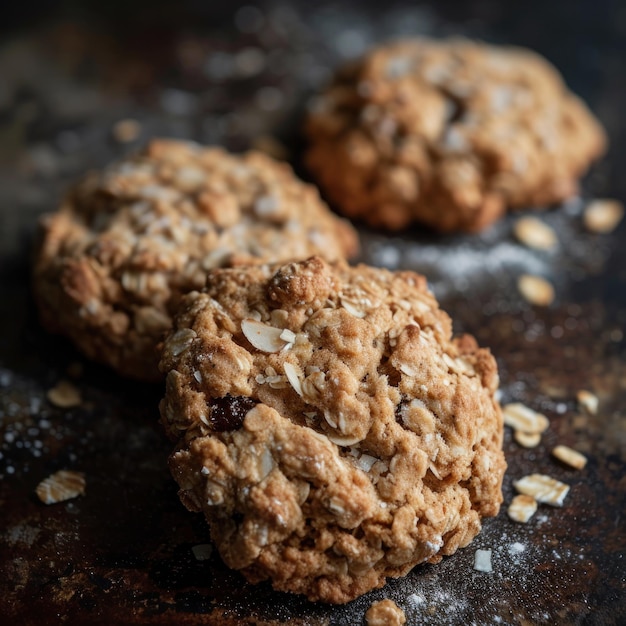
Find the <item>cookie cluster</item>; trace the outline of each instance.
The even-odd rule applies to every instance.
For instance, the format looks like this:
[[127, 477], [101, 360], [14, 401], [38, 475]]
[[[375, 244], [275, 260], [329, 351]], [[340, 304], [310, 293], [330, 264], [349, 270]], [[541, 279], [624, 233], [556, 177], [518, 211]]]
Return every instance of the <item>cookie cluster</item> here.
[[[358, 249], [357, 231], [330, 211], [314, 187], [297, 180], [289, 166], [254, 151], [241, 156], [187, 142], [157, 139], [141, 152], [88, 176], [71, 189], [58, 211], [43, 218], [34, 271], [34, 289], [44, 326], [67, 335], [89, 357], [109, 365], [124, 376], [167, 382], [161, 408], [162, 424], [176, 446], [169, 463], [185, 507], [204, 514], [222, 559], [254, 582], [269, 579], [275, 588], [331, 603], [345, 603], [424, 562], [434, 563], [469, 543], [480, 530], [482, 518], [496, 515], [502, 501], [501, 486], [506, 464], [502, 452], [502, 412], [495, 397], [498, 381], [495, 359], [470, 336], [452, 337], [451, 320], [439, 307], [422, 275], [346, 264]], [[415, 41], [380, 46], [338, 73], [333, 83], [314, 103], [306, 121], [308, 166], [336, 207], [350, 217], [396, 231], [418, 221], [439, 231], [481, 231], [509, 208], [557, 203], [576, 192], [578, 178], [605, 147], [605, 134], [581, 101], [568, 92], [555, 69], [530, 51], [497, 48], [465, 41]]]

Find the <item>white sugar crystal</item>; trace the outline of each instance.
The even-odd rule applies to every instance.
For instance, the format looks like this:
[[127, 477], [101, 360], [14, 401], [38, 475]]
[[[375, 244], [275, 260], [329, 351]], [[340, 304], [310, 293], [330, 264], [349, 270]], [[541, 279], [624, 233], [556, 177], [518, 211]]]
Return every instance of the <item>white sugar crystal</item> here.
[[475, 553], [474, 569], [478, 571], [485, 572], [492, 572], [491, 556], [492, 552], [491, 549], [478, 549]]

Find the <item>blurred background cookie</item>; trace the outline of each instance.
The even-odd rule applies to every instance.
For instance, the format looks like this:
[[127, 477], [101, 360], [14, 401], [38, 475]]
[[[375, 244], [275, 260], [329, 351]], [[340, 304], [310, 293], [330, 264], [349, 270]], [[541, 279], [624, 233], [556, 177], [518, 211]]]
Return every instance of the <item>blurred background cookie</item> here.
[[507, 208], [545, 206], [561, 202], [577, 193], [579, 178], [605, 149], [605, 133], [581, 100], [567, 90], [558, 72], [546, 60], [526, 49], [491, 46], [466, 40], [443, 40], [413, 39], [379, 46], [341, 69], [328, 89], [312, 102], [305, 126], [309, 144], [306, 163], [326, 194], [345, 215], [392, 230], [403, 229], [415, 220], [439, 231], [480, 231], [499, 218]]
[[109, 365], [123, 375], [146, 380], [159, 379], [155, 346], [171, 323], [170, 317], [183, 293], [203, 287], [207, 271], [219, 266], [286, 260], [318, 253], [332, 261], [357, 252], [358, 236], [348, 224], [332, 215], [313, 186], [298, 181], [289, 166], [254, 151], [241, 156], [187, 142], [158, 140], [151, 142], [142, 153], [122, 160], [81, 180], [68, 194], [59, 210], [42, 218], [43, 231], [34, 271], [34, 287], [42, 322], [49, 330], [66, 334], [89, 357]]

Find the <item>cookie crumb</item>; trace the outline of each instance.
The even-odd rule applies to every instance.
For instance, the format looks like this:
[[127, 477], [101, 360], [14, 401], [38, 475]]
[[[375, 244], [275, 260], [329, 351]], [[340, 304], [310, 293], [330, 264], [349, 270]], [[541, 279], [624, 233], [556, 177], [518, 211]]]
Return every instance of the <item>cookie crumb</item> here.
[[52, 504], [72, 499], [80, 495], [84, 495], [86, 483], [84, 474], [80, 472], [65, 470], [60, 470], [40, 482], [35, 491], [39, 499], [45, 504]]
[[580, 408], [584, 410], [588, 413], [592, 415], [596, 415], [598, 409], [599, 401], [598, 397], [594, 394], [586, 390], [580, 390], [577, 394], [577, 398]]
[[492, 549], [478, 549], [475, 553], [474, 570], [482, 572], [489, 573], [493, 571], [491, 561]]
[[519, 277], [517, 285], [520, 293], [525, 300], [531, 304], [538, 306], [548, 306], [554, 301], [555, 295], [554, 288], [551, 283], [542, 277], [528, 274], [525, 274]]
[[523, 447], [528, 448], [533, 448], [537, 446], [541, 441], [541, 433], [530, 433], [518, 430], [514, 430], [514, 438], [517, 443]]
[[512, 500], [507, 510], [508, 517], [516, 522], [527, 523], [537, 510], [537, 501], [532, 496], [524, 494], [518, 494]]
[[558, 242], [555, 232], [549, 225], [535, 217], [523, 217], [516, 222], [513, 228], [514, 234], [518, 241], [528, 247], [535, 249], [548, 251], [554, 249]]
[[196, 560], [201, 561], [210, 559], [214, 547], [210, 544], [199, 544], [192, 547], [192, 552]]
[[583, 215], [583, 224], [588, 231], [599, 234], [607, 234], [613, 231], [622, 219], [624, 214], [624, 207], [622, 203], [617, 200], [609, 199], [600, 199], [590, 202], [587, 206]]
[[559, 507], [563, 505], [564, 500], [570, 490], [570, 486], [546, 475], [540, 474], [531, 474], [513, 483], [515, 488], [519, 493], [531, 496], [539, 502]]
[[576, 469], [582, 469], [586, 466], [587, 458], [582, 454], [564, 445], [557, 445], [552, 451], [553, 456], [564, 463]]
[[137, 139], [141, 132], [141, 124], [137, 121], [133, 119], [123, 119], [114, 124], [112, 131], [113, 137], [120, 143], [129, 143]]
[[56, 386], [48, 390], [46, 397], [54, 406], [61, 408], [72, 408], [80, 405], [82, 401], [80, 390], [67, 380], [62, 380], [58, 382]]
[[520, 431], [527, 434], [541, 434], [549, 427], [549, 419], [544, 415], [533, 410], [521, 403], [511, 403], [503, 407], [503, 413], [504, 423], [512, 428], [516, 431]]
[[365, 618], [367, 626], [403, 626], [406, 622], [406, 617], [404, 612], [392, 599], [386, 599], [372, 604], [366, 613]]

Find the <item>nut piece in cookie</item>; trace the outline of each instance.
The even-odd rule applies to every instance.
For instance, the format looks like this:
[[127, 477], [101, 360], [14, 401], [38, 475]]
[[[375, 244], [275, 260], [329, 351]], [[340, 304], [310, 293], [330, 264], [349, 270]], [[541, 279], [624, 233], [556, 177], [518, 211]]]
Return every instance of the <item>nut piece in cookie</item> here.
[[159, 140], [151, 142], [144, 151], [88, 176], [71, 189], [58, 212], [45, 216], [34, 271], [34, 289], [43, 323], [49, 330], [66, 334], [89, 357], [109, 365], [123, 375], [146, 380], [159, 380], [155, 347], [171, 324], [171, 315], [183, 294], [204, 287], [207, 271], [215, 267], [262, 262], [281, 262], [317, 253], [333, 261], [355, 253], [358, 245], [356, 233], [346, 222], [335, 217], [319, 197], [315, 188], [296, 179], [290, 167], [255, 151], [237, 157], [222, 150], [179, 141]]
[[439, 231], [479, 232], [501, 216], [507, 208], [552, 205], [576, 194], [578, 179], [593, 161], [605, 151], [605, 133], [581, 100], [568, 91], [557, 71], [544, 59], [526, 49], [491, 46], [465, 40], [438, 41], [415, 38], [379, 46], [338, 72], [330, 87], [313, 101], [304, 127], [310, 143], [305, 161], [327, 195], [344, 214], [394, 231], [416, 221]]
[[469, 543], [480, 530], [482, 518], [498, 513], [505, 462], [501, 449], [503, 422], [500, 408], [494, 397], [498, 384], [497, 366], [489, 351], [479, 348], [471, 336], [452, 339], [450, 318], [438, 306], [423, 276], [410, 272], [395, 273], [362, 265], [352, 268], [343, 262], [332, 264], [316, 256], [302, 262], [212, 270], [205, 290], [185, 296], [164, 347], [160, 366], [166, 375], [166, 395], [160, 406], [164, 429], [178, 444], [169, 461], [182, 501], [189, 510], [203, 512], [210, 526], [212, 538], [227, 566], [240, 570], [252, 582], [270, 579], [275, 588], [331, 603], [345, 603], [424, 562], [434, 563]]

